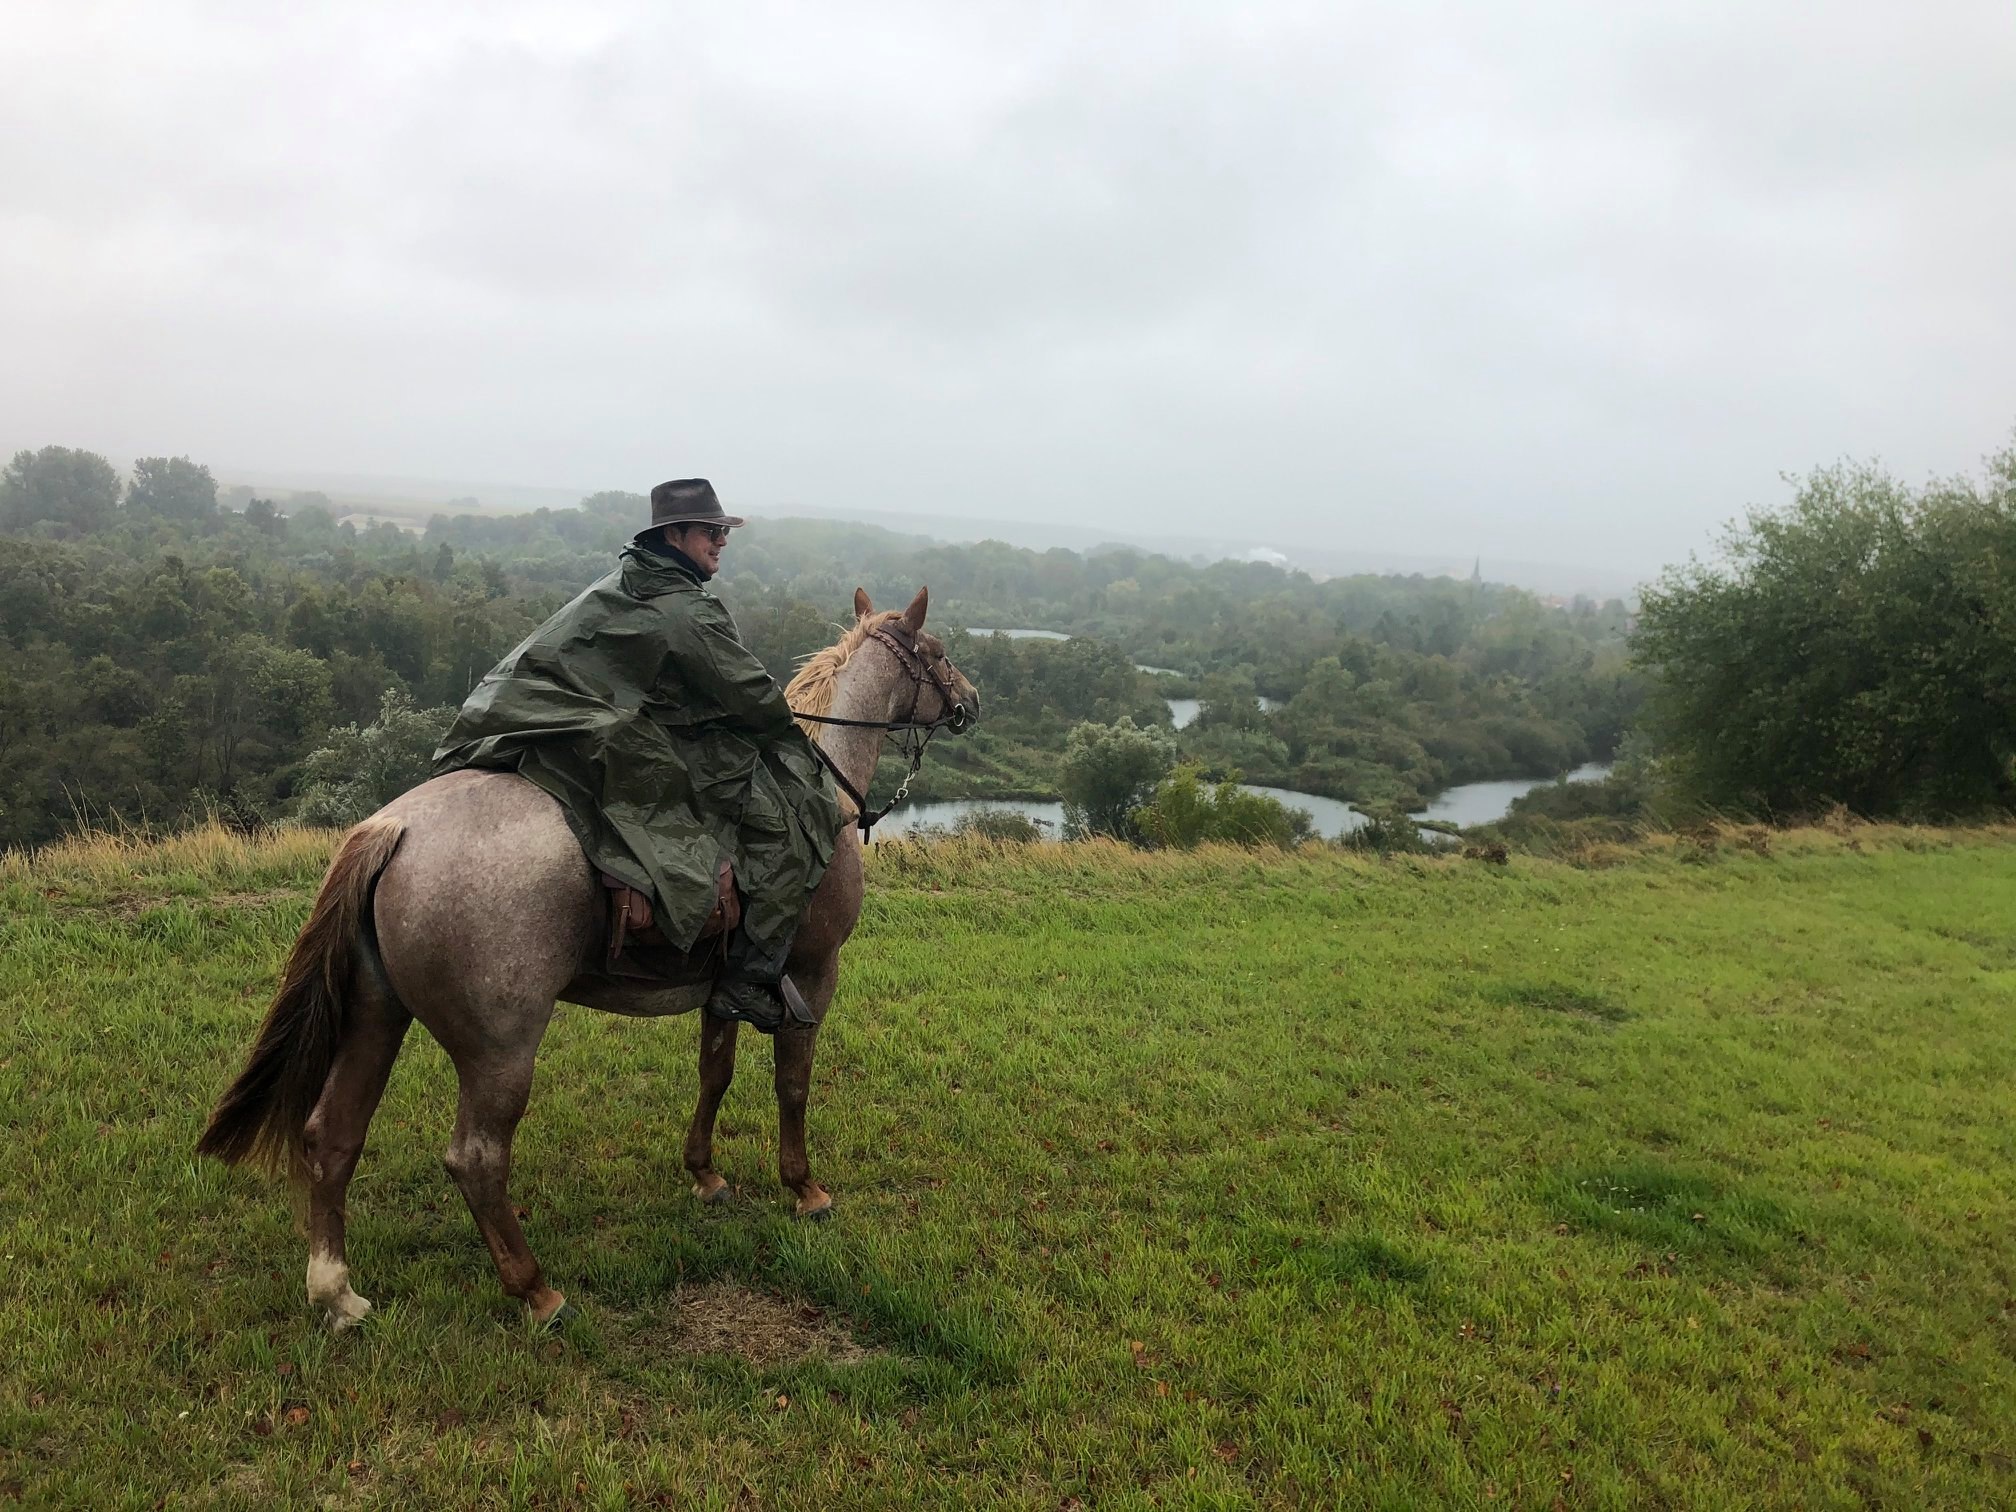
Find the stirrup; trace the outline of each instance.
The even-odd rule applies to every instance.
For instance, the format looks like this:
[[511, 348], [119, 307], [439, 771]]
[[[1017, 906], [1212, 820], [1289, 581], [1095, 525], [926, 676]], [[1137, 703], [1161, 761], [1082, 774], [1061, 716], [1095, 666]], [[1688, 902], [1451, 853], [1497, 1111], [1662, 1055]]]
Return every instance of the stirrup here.
[[773, 1034], [785, 1026], [788, 1019], [803, 1027], [815, 1027], [818, 1021], [804, 997], [787, 975], [775, 984], [740, 981], [717, 982], [705, 1006], [706, 1014], [718, 1020], [746, 1023], [763, 1034]]

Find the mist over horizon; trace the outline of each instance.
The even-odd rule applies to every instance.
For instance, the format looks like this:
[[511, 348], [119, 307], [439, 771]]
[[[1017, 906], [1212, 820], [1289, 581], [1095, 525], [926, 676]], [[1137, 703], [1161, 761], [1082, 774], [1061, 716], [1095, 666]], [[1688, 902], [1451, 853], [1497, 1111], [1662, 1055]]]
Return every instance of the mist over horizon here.
[[[1550, 596], [1629, 597], [1666, 564], [1655, 564], [1636, 574], [1581, 563], [1511, 558], [1483, 562], [1478, 552], [1366, 550], [1337, 535], [1296, 540], [1255, 531], [1249, 540], [1232, 526], [1215, 535], [1152, 535], [1091, 520], [1069, 523], [961, 517], [944, 509], [908, 511], [838, 508], [799, 499], [774, 505], [732, 500], [725, 506], [760, 528], [765, 519], [815, 518], [849, 521], [955, 545], [991, 539], [1034, 550], [1061, 548], [1083, 553], [1104, 546], [1124, 546], [1161, 553], [1182, 560], [1256, 560], [1321, 577], [1359, 573], [1466, 577], [1480, 569], [1486, 578]], [[583, 499], [604, 490], [646, 494], [650, 485], [622, 489], [564, 488], [500, 483], [273, 470], [250, 471], [214, 467], [221, 489], [248, 488], [259, 496], [284, 500], [292, 494], [326, 494], [341, 515], [422, 524], [431, 516], [464, 513], [506, 515], [577, 507]]]
[[2016, 235], [2016, 8], [1948, 0], [1909, 13], [1861, 0], [1813, 15], [1781, 0], [1730, 13], [1621, 13], [1560, 0], [1514, 13], [1467, 0], [1396, 9], [1267, 4], [1209, 11], [864, 5], [818, 15], [771, 5], [687, 11], [629, 3], [314, 7], [239, 17], [202, 5], [24, 1], [1, 40], [0, 305], [11, 353], [0, 391], [7, 445], [194, 457], [228, 480], [319, 474], [428, 479], [623, 480], [704, 474], [747, 510], [1003, 521], [1131, 539], [1215, 540], [1236, 519], [1235, 545], [1562, 565], [1629, 583], [1713, 546], [1720, 524], [1789, 496], [1780, 478], [1853, 456], [1916, 480], [1973, 469], [2016, 421], [2016, 284], [2006, 266]]

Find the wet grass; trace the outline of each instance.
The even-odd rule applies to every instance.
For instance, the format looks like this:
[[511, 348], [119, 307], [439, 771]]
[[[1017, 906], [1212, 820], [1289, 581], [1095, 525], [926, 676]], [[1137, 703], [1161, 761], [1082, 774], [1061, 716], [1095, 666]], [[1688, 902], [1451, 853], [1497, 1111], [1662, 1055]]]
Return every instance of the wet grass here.
[[[0, 865], [0, 1501], [79, 1506], [1643, 1506], [1998, 1506], [2016, 1498], [2016, 1031], [2016, 833], [1849, 829], [1773, 834], [1768, 848], [1671, 837], [1566, 863], [1211, 851], [1152, 856], [1101, 846], [885, 845], [815, 1075], [812, 1156], [841, 1214], [828, 1226], [794, 1224], [777, 1188], [767, 1052], [751, 1044], [721, 1121], [727, 1204], [696, 1208], [679, 1167], [696, 1026], [562, 1011], [549, 1037], [513, 1183], [534, 1246], [584, 1316], [558, 1339], [526, 1331], [438, 1162], [453, 1112], [450, 1068], [422, 1031], [410, 1038], [352, 1191], [351, 1259], [380, 1312], [361, 1334], [331, 1339], [308, 1313], [284, 1192], [188, 1155], [211, 1098], [236, 1065], [327, 854], [328, 836], [103, 843]], [[685, 1348], [680, 1318], [723, 1296], [827, 1340], [817, 1349]]]

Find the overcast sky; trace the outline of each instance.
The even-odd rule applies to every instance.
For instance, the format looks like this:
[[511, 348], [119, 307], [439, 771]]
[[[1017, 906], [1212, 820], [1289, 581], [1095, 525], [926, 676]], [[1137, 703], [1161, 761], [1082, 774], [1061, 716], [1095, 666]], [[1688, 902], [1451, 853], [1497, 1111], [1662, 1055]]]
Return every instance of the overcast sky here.
[[1388, 551], [1553, 559], [1642, 572], [1708, 544], [1720, 520], [1785, 496], [1779, 472], [1875, 455], [1909, 478], [1972, 469], [2016, 427], [2016, 5], [2009, 0], [1322, 4], [474, 4], [207, 5], [11, 0], [0, 51], [0, 445], [189, 454], [228, 475], [307, 470], [641, 491], [663, 476], [709, 474], [732, 509], [851, 508], [967, 514], [1225, 536], [1228, 551], [1322, 540]]

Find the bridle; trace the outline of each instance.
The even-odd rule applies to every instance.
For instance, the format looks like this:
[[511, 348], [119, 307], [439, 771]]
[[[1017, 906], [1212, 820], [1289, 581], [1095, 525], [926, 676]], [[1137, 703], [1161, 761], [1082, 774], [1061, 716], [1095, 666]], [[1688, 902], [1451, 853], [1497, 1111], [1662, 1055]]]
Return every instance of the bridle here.
[[[904, 719], [885, 721], [856, 720], [794, 712], [794, 717], [808, 722], [841, 727], [874, 729], [897, 735], [897, 745], [907, 759], [908, 769], [890, 803], [871, 813], [866, 798], [817, 741], [811, 743], [814, 754], [834, 778], [836, 784], [855, 805], [863, 844], [868, 842], [873, 825], [886, 817], [906, 797], [911, 781], [919, 771], [926, 747], [941, 728], [958, 735], [973, 723], [972, 711], [956, 698], [933, 664], [920, 652], [914, 641], [907, 646], [883, 624], [867, 631], [867, 637], [878, 641], [889, 649], [913, 682], [909, 713]], [[917, 717], [926, 682], [940, 695], [942, 713], [928, 722]]]

